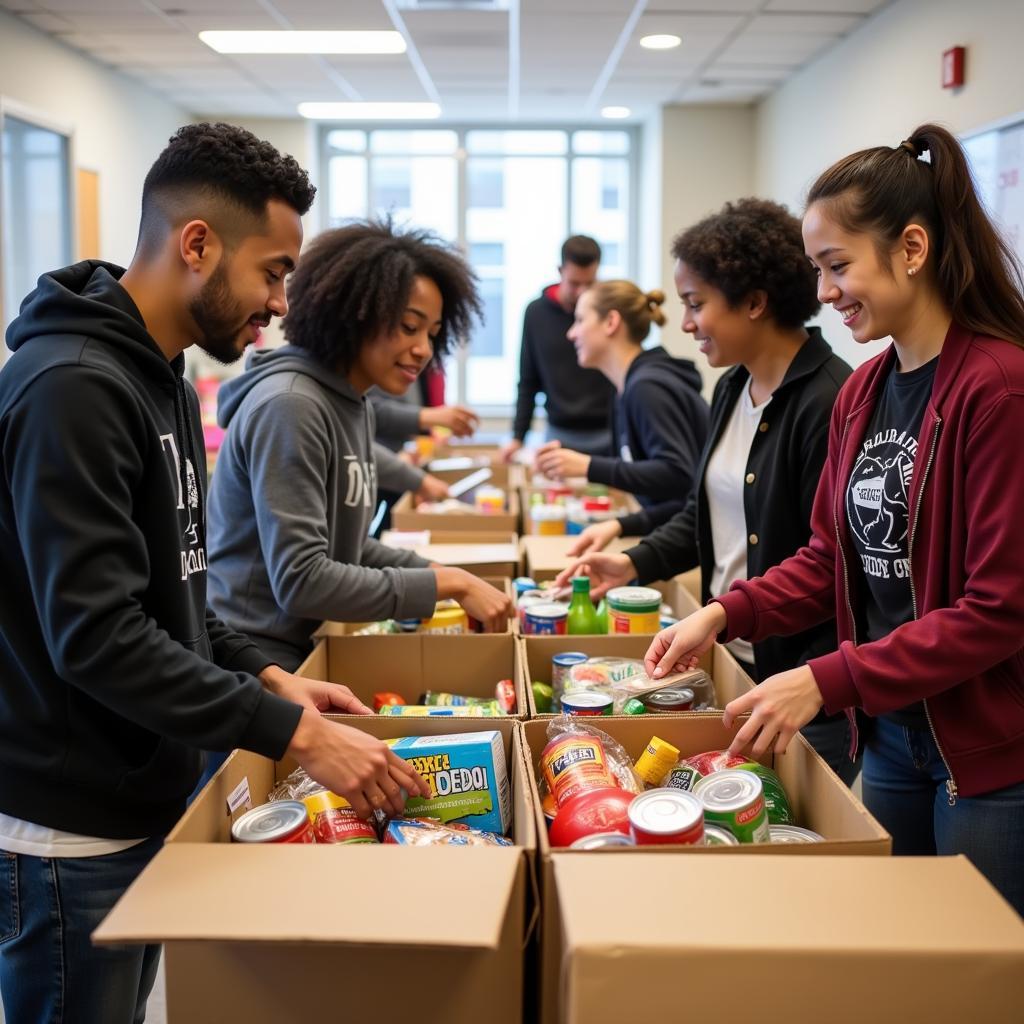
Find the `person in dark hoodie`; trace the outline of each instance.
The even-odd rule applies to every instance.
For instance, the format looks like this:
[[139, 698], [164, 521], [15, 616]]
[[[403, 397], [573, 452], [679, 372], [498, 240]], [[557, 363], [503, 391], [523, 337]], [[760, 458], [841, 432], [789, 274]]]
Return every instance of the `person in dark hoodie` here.
[[[811, 507], [826, 454], [829, 421], [836, 396], [852, 369], [830, 349], [818, 329], [804, 325], [819, 309], [814, 271], [804, 254], [800, 221], [778, 203], [744, 198], [682, 232], [673, 242], [676, 287], [684, 305], [683, 330], [693, 334], [712, 367], [732, 367], [716, 384], [711, 410], [710, 435], [696, 474], [697, 484], [684, 509], [625, 553], [600, 552], [616, 533], [605, 523], [585, 529], [574, 551], [581, 556], [562, 576], [585, 570], [592, 576], [594, 594], [636, 580], [646, 584], [700, 566], [704, 602], [728, 590], [733, 581], [760, 575], [799, 549], [809, 536]], [[756, 682], [836, 649], [835, 621], [826, 621], [790, 637], [771, 637], [753, 645], [741, 640], [729, 644], [732, 652]], [[846, 782], [853, 781], [860, 762], [850, 758], [851, 733], [845, 715], [822, 715], [804, 729], [805, 736]]]
[[158, 946], [92, 947], [89, 936], [159, 847], [201, 774], [202, 750], [242, 747], [277, 760], [287, 753], [326, 787], [347, 797], [364, 818], [377, 808], [402, 809], [401, 789], [426, 794], [423, 780], [375, 738], [321, 718], [321, 708], [369, 713], [346, 688], [293, 677], [207, 609], [206, 588], [205, 460], [197, 396], [183, 378], [184, 350], [195, 343], [220, 361], [235, 360], [273, 316], [286, 313], [283, 279], [299, 258], [302, 216], [316, 192], [297, 163], [250, 133], [228, 125], [197, 124], [180, 128], [146, 176], [138, 249], [128, 269], [91, 260], [42, 276], [6, 333], [13, 354], [0, 373], [0, 876], [0, 995], [9, 1021], [142, 1022], [159, 955]]
[[576, 235], [567, 239], [562, 247], [558, 283], [546, 287], [540, 296], [528, 305], [524, 314], [520, 353], [520, 372], [512, 438], [502, 449], [506, 462], [522, 447], [533, 417], [538, 393], [545, 394], [546, 439], [560, 441], [569, 447], [592, 454], [609, 454], [612, 444], [609, 429], [609, 412], [614, 393], [611, 384], [596, 370], [580, 367], [567, 337], [578, 298], [596, 280], [601, 257], [600, 245], [590, 236]]
[[662, 348], [642, 349], [652, 322], [662, 326], [666, 319], [660, 308], [665, 296], [659, 289], [645, 293], [630, 281], [614, 280], [594, 285], [579, 298], [569, 335], [581, 366], [599, 369], [615, 388], [616, 396], [612, 417], [612, 429], [617, 456], [592, 455], [565, 447], [557, 440], [544, 445], [537, 453], [535, 469], [551, 478], [581, 477], [635, 494], [642, 509], [612, 521], [617, 532], [627, 535], [643, 535], [681, 510], [692, 489], [695, 471], [708, 427], [708, 407], [701, 395], [701, 378], [692, 361], [674, 358]]
[[288, 344], [274, 351], [253, 353], [246, 373], [221, 387], [217, 418], [226, 431], [212, 485], [210, 524], [211, 604], [226, 621], [253, 636], [284, 665], [297, 666], [311, 651], [310, 633], [325, 619], [348, 621], [430, 617], [439, 598], [453, 598], [489, 629], [504, 628], [510, 608], [504, 594], [464, 570], [431, 564], [412, 552], [393, 549], [367, 536], [376, 507], [377, 469], [373, 451], [376, 417], [367, 393], [372, 386], [397, 395], [415, 383], [420, 373], [466, 332], [480, 305], [472, 272], [460, 254], [426, 231], [395, 229], [390, 221], [353, 223], [321, 234], [309, 247], [288, 288], [291, 310], [283, 325]]

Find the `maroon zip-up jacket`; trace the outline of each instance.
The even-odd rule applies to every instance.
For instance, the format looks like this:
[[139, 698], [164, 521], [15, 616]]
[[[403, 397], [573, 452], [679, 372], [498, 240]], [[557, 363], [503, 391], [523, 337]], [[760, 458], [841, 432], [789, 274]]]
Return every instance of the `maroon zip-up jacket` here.
[[[815, 498], [809, 544], [760, 578], [738, 582], [719, 599], [727, 613], [726, 639], [740, 636], [755, 642], [772, 635], [787, 635], [836, 616], [840, 646], [836, 652], [808, 661], [829, 713], [858, 706], [874, 717], [923, 700], [932, 730], [950, 774], [949, 799], [986, 793], [1024, 780], [1024, 443], [1024, 348], [951, 325], [939, 358], [932, 394], [921, 426], [910, 491], [908, 547], [915, 618], [880, 640], [859, 644], [856, 632], [859, 572], [845, 517], [844, 493], [880, 391], [896, 359], [893, 346], [855, 371], [840, 391], [831, 420], [828, 456]], [[761, 420], [770, 424], [770, 408]]]

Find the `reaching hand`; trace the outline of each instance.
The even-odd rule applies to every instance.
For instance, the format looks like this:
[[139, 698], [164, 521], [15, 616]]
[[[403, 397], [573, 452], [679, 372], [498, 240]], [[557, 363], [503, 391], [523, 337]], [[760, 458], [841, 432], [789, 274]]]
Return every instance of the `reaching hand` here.
[[516, 453], [523, 448], [523, 442], [515, 439], [512, 439], [503, 445], [500, 453], [502, 462], [509, 463], [513, 461]]
[[359, 700], [346, 685], [311, 679], [286, 672], [277, 665], [267, 667], [260, 675], [261, 681], [274, 693], [313, 711], [365, 715], [372, 715], [373, 711]]
[[593, 553], [577, 560], [559, 574], [555, 582], [556, 587], [569, 587], [573, 576], [586, 575], [591, 579], [591, 597], [599, 599], [604, 596], [610, 588], [626, 585], [636, 578], [636, 569], [631, 559], [624, 554]]
[[582, 556], [592, 552], [600, 552], [613, 540], [621, 535], [622, 529], [620, 521], [616, 519], [611, 519], [606, 521], [592, 524], [584, 529], [577, 539], [568, 549], [567, 554], [571, 557]]
[[441, 501], [449, 496], [449, 485], [439, 478], [430, 474], [426, 474], [420, 487], [414, 494], [415, 503]]
[[813, 719], [823, 704], [823, 700], [812, 672], [806, 664], [797, 668], [774, 675], [744, 695], [733, 700], [725, 707], [722, 724], [731, 729], [739, 716], [750, 712], [750, 718], [742, 725], [730, 745], [730, 753], [742, 753], [748, 750], [755, 759], [774, 749], [776, 753], [784, 753], [790, 741], [800, 728]]
[[703, 608], [656, 634], [645, 656], [645, 669], [651, 678], [656, 679], [673, 672], [686, 671], [695, 667], [700, 656], [713, 647], [716, 637], [726, 625], [725, 609], [718, 602], [712, 602]]
[[471, 409], [460, 406], [439, 406], [435, 407], [425, 407], [421, 410], [420, 419], [421, 427], [427, 429], [434, 426], [442, 426], [450, 429], [456, 437], [465, 437], [472, 436], [479, 425], [479, 416]]
[[538, 450], [534, 464], [534, 470], [551, 479], [562, 480], [568, 477], [586, 477], [591, 459], [589, 455], [563, 448], [560, 442], [556, 440], [547, 443]]

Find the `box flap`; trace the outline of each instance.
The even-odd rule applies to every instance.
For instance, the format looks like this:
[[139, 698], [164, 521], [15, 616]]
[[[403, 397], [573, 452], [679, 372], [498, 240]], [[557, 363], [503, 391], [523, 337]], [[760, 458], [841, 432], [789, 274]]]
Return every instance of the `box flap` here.
[[[930, 858], [832, 857], [813, 858], [740, 856], [694, 860], [678, 853], [644, 859], [640, 886], [636, 857], [557, 852], [552, 856], [567, 947], [577, 949], [695, 950], [800, 951], [809, 955], [848, 954], [862, 949], [895, 957], [905, 952], [932, 954], [1015, 955], [1024, 969], [1024, 923], [965, 857]], [[611, 914], [608, 899], [594, 899], [595, 893], [627, 893]]]
[[[522, 862], [521, 848], [406, 848], [386, 846], [271, 846], [176, 843], [163, 848], [92, 935], [97, 944], [207, 940], [288, 943], [324, 943], [497, 950]], [[430, 881], [453, 878], [453, 857], [458, 857], [458, 899], [449, 886]], [[390, 896], [395, 884], [405, 889], [401, 900]]]

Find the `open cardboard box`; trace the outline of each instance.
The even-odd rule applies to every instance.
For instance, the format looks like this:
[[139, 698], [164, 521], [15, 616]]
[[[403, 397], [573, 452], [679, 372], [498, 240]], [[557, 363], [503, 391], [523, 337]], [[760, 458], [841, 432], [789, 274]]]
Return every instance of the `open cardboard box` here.
[[[325, 620], [312, 635], [314, 640], [318, 640], [326, 636], [342, 636], [353, 635], [373, 625], [371, 622], [341, 622], [330, 620]], [[501, 592], [511, 601], [513, 596], [511, 579], [507, 576], [486, 576], [481, 578]], [[506, 632], [514, 632], [515, 617], [509, 620]]]
[[[674, 884], [681, 887], [690, 876], [705, 884], [704, 866], [717, 858], [741, 856], [792, 856], [804, 859], [832, 855], [887, 856], [891, 850], [891, 837], [800, 735], [795, 736], [784, 755], [770, 755], [762, 760], [777, 772], [788, 797], [796, 823], [819, 833], [825, 841], [812, 844], [761, 844], [742, 846], [662, 846], [626, 847], [582, 855], [606, 862], [617, 856], [634, 882], [624, 890], [611, 883], [596, 890], [606, 894], [629, 892], [629, 898], [613, 903], [605, 896], [598, 900], [613, 920], [620, 906], [631, 902], [634, 889], [657, 892], [648, 879], [647, 867], [658, 859], [671, 856], [677, 866]], [[523, 722], [524, 752], [528, 760], [527, 772], [535, 803], [542, 902], [539, 960], [539, 1019], [545, 1024], [558, 1022], [559, 980], [562, 964], [562, 933], [554, 861], [568, 854], [551, 851], [536, 781], [540, 776], [540, 755], [547, 743], [548, 719]], [[634, 762], [654, 734], [677, 747], [683, 756], [727, 747], [734, 733], [724, 728], [719, 712], [698, 712], [676, 715], [628, 716], [587, 720], [620, 742]], [[854, 899], [851, 883], [845, 889], [837, 886], [835, 900], [822, 906], [822, 914], [829, 914], [829, 907], [845, 907], [844, 891]], [[755, 887], [746, 887], [743, 900], [760, 914], [759, 893]], [[774, 995], [774, 990], [758, 994], [756, 1017]], [[728, 914], [724, 892], [718, 892], [719, 911]], [[840, 923], [833, 916], [831, 924], [838, 932]], [[686, 1004], [685, 989], [676, 994]]]
[[535, 821], [529, 801], [517, 723], [510, 720], [409, 720], [344, 718], [379, 738], [499, 730], [504, 742], [511, 785], [514, 847], [496, 848], [292, 845], [247, 846], [231, 844], [228, 799], [246, 779], [255, 806], [295, 766], [239, 750], [228, 759], [169, 836], [166, 844], [92, 935], [97, 944], [164, 942], [168, 1024], [282, 1024], [286, 1022], [336, 1020], [407, 1024], [410, 1019], [435, 1024], [522, 1023], [523, 1006], [523, 950], [533, 913], [532, 884]]
[[520, 557], [518, 535], [510, 531], [479, 531], [437, 530], [415, 531], [417, 543], [410, 545], [406, 540], [412, 535], [390, 529], [382, 534], [381, 541], [391, 546], [409, 548], [430, 561], [449, 566], [463, 568], [477, 576], [506, 576], [513, 578], [520, 574]]
[[[491, 471], [491, 478], [485, 483], [498, 487], [518, 490], [525, 484], [525, 467], [519, 464], [502, 462], [499, 451], [473, 452], [464, 452], [460, 449], [445, 449], [442, 454], [436, 455], [423, 466], [425, 470], [448, 484], [456, 483], [479, 468], [488, 467]], [[453, 460], [463, 460], [460, 464], [451, 468], [446, 468], [446, 464]]]
[[[651, 644], [651, 635], [634, 634], [630, 635], [521, 636], [516, 638], [520, 646], [519, 665], [521, 684], [529, 702], [529, 717], [548, 720], [554, 716], [550, 714], [538, 714], [531, 685], [534, 680], [551, 683], [553, 655], [569, 651], [579, 651], [592, 657], [605, 656], [642, 659]], [[699, 667], [705, 671], [715, 685], [717, 703], [719, 707], [752, 689], [755, 684], [727, 649], [723, 645], [716, 644], [700, 658]], [[652, 715], [632, 716], [652, 722], [664, 717], [663, 712]]]
[[[579, 479], [562, 484], [551, 480], [547, 485], [524, 482], [520, 488], [520, 497], [523, 513], [523, 535], [534, 533], [530, 511], [536, 495], [540, 495], [540, 501], [544, 502], [550, 488], [567, 486], [571, 487], [574, 496], [582, 495], [588, 488], [595, 486]], [[607, 493], [611, 501], [612, 510], [617, 516], [638, 511], [640, 506], [635, 497], [630, 493], [613, 488], [607, 488]]]
[[[768, 1024], [843, 1024], [925, 1022], [932, 1024], [1020, 1020], [1024, 954], [1024, 923], [966, 858], [783, 857], [731, 856], [687, 860], [672, 854], [646, 859], [641, 876], [635, 858], [565, 853], [554, 857], [554, 874], [564, 932], [561, 972], [562, 1020], [567, 1024], [591, 1024], [596, 1021], [756, 1020]], [[611, 894], [629, 894], [612, 908]]]
[[469, 507], [465, 513], [432, 513], [417, 510], [413, 503], [413, 495], [407, 492], [393, 506], [391, 516], [392, 527], [397, 530], [412, 530], [484, 532], [514, 532], [518, 530], [520, 511], [518, 492], [514, 489], [503, 489], [506, 499], [505, 512], [483, 513]]
[[[366, 705], [373, 707], [373, 693], [384, 691], [397, 693], [414, 705], [427, 690], [490, 698], [494, 696], [496, 684], [503, 679], [511, 679], [516, 687], [517, 717], [526, 718], [529, 707], [522, 685], [522, 673], [518, 665], [519, 652], [513, 635], [502, 634], [454, 635], [419, 634], [354, 636], [327, 635], [320, 639], [314, 650], [296, 672], [302, 676], [347, 685]], [[405, 723], [416, 719], [391, 719]], [[501, 719], [476, 719], [481, 722]]]

